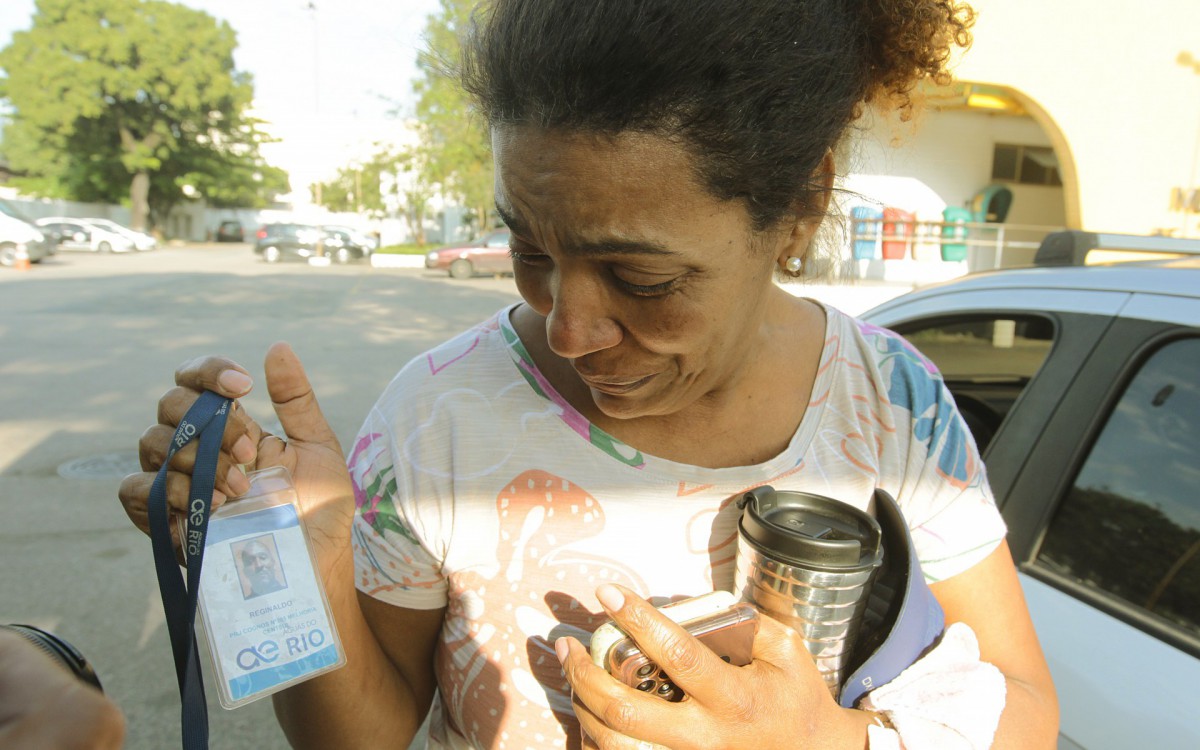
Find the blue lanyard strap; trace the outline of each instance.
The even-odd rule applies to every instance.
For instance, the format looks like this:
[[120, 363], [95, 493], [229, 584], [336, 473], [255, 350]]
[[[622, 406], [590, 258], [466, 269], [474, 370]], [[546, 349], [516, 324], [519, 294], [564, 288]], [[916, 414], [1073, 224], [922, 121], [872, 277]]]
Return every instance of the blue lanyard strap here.
[[[182, 742], [184, 750], [202, 750], [208, 746], [208, 716], [194, 627], [205, 541], [223, 434], [231, 404], [230, 400], [210, 391], [205, 391], [188, 411], [176, 429], [165, 459], [152, 485], [147, 510], [156, 571], [174, 658], [181, 699]], [[166, 486], [169, 463], [176, 453], [192, 440], [199, 440], [189, 493], [186, 530], [182, 539], [187, 563], [186, 586], [176, 560], [170, 533]]]

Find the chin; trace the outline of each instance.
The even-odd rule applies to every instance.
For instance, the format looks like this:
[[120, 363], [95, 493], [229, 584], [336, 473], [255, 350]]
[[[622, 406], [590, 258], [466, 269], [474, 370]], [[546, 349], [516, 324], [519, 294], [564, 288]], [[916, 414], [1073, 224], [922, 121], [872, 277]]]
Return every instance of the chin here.
[[592, 400], [598, 410], [606, 416], [613, 419], [627, 420], [636, 418], [656, 416], [661, 414], [662, 401], [639, 394], [629, 394], [615, 395], [591, 389]]

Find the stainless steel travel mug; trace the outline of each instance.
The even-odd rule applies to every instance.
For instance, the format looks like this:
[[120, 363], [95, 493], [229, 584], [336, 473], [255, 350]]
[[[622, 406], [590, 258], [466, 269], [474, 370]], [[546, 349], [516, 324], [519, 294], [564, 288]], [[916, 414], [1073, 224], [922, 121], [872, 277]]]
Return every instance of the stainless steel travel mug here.
[[851, 505], [824, 496], [763, 486], [746, 493], [737, 503], [741, 511], [736, 568], [742, 599], [754, 603], [758, 609], [800, 633], [835, 700], [862, 620], [872, 582], [884, 559], [880, 525], [871, 515]]

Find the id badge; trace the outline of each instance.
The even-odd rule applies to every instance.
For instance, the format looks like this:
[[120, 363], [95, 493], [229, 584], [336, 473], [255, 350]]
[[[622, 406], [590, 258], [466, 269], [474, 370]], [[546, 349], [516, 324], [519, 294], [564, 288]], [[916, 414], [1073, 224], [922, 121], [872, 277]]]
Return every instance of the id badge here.
[[296, 501], [296, 493], [286, 468], [277, 467], [248, 474], [252, 488], [241, 498], [225, 504], [210, 516], [199, 593], [199, 608], [222, 706], [230, 710], [344, 665], [345, 658]]

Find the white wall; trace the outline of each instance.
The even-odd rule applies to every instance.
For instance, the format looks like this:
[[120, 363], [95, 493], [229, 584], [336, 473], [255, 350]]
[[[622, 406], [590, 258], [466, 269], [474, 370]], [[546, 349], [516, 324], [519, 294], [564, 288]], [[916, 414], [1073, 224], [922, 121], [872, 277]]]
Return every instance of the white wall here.
[[[1200, 179], [1200, 75], [1176, 61], [1182, 51], [1200, 57], [1200, 3], [1195, 0], [1156, 0], [1097, 3], [1093, 0], [972, 0], [978, 15], [972, 48], [962, 55], [954, 74], [961, 80], [1005, 86], [1021, 93], [1046, 124], [1061, 159], [1070, 154], [1066, 172], [1068, 224], [1089, 230], [1142, 234], [1183, 228], [1184, 216], [1171, 210], [1171, 189]], [[1192, 219], [1187, 234], [1200, 236], [1200, 222]]]
[[[965, 206], [979, 190], [991, 183], [993, 148], [996, 143], [1041, 146], [1052, 146], [1050, 138], [1032, 118], [998, 114], [955, 111], [939, 112], [927, 111], [913, 124], [878, 119], [858, 134], [850, 148], [848, 171], [861, 174], [883, 174], [911, 176], [926, 184], [950, 206]], [[1013, 190], [1014, 200], [1006, 223], [1063, 226], [1066, 220], [1063, 188], [1004, 183]]]
[[107, 219], [127, 226], [130, 221], [130, 212], [128, 208], [114, 205], [82, 203], [72, 201], [28, 198], [20, 196], [15, 190], [3, 190], [0, 194], [3, 198], [13, 205], [27, 217], [32, 220], [49, 217], [86, 217]]

